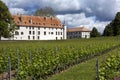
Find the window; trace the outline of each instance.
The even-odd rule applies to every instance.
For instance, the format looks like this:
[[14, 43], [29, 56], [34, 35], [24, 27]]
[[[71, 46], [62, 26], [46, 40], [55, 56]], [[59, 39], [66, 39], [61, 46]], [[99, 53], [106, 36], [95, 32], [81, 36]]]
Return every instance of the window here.
[[28, 36], [28, 40], [30, 40], [30, 36]]
[[40, 27], [38, 27], [38, 30], [40, 30]]
[[46, 17], [44, 17], [45, 22], [46, 21]]
[[58, 32], [58, 35], [60, 35], [60, 32]]
[[33, 36], [33, 41], [35, 38], [35, 36]]
[[34, 27], [31, 28], [34, 29]]
[[53, 32], [50, 33], [53, 34]]
[[30, 18], [29, 23], [31, 23], [31, 19]]
[[49, 33], [50, 35], [50, 32]]
[[44, 30], [44, 35], [46, 35], [46, 32]]
[[31, 31], [29, 31], [29, 34], [31, 34]]
[[62, 41], [62, 36], [61, 39]]
[[62, 36], [62, 31], [61, 34]]
[[31, 27], [28, 28], [31, 29]]
[[57, 41], [57, 36], [56, 39]]
[[19, 35], [19, 32], [17, 31], [15, 31], [15, 35]]
[[40, 35], [40, 31], [38, 31], [38, 35]]
[[43, 28], [46, 29], [46, 27]]
[[21, 36], [22, 35], [25, 33], [21, 32]]
[[33, 36], [35, 33], [35, 31], [33, 31]]
[[52, 21], [52, 16], [51, 19]]
[[38, 39], [39, 41], [39, 37], [38, 35]]
[[56, 34], [57, 36], [57, 31]]

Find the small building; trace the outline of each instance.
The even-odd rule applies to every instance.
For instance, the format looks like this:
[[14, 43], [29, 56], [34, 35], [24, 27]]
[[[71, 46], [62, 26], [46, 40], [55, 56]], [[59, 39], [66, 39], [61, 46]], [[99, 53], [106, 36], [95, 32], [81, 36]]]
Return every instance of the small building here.
[[75, 28], [68, 28], [67, 31], [67, 39], [81, 38], [90, 38], [90, 32], [92, 32], [88, 29], [84, 27], [79, 27]]
[[52, 17], [40, 16], [36, 16], [20, 15], [13, 15], [13, 19], [15, 22], [17, 26], [17, 28], [14, 32], [13, 40], [59, 40], [66, 39], [66, 26], [62, 24], [60, 20], [56, 17]]

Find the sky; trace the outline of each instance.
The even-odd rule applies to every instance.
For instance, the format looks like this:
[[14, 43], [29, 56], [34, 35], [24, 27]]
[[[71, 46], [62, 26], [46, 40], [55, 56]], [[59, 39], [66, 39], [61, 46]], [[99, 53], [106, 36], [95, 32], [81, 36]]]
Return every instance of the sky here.
[[116, 14], [116, 13], [120, 11], [120, 0], [2, 0], [8, 7], [12, 15], [17, 14], [23, 14], [28, 15], [26, 14], [33, 15], [36, 10], [42, 8], [47, 7], [45, 6], [49, 7], [54, 8], [52, 9], [56, 12], [56, 16], [63, 22], [65, 21], [68, 28], [77, 27], [83, 27], [83, 26], [91, 30], [92, 30], [93, 27], [95, 27], [99, 30], [98, 31], [102, 33], [106, 25], [110, 23], [114, 18]]

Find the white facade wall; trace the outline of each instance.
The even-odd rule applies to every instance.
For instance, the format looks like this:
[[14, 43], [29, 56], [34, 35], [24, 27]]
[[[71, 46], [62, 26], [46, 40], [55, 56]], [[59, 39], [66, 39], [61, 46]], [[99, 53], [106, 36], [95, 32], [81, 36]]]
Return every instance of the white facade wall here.
[[[14, 36], [14, 40], [58, 40], [67, 39], [63, 37], [67, 35], [64, 35], [64, 28], [54, 28], [40, 27], [30, 27], [20, 26], [18, 30], [17, 29], [14, 33], [15, 35]], [[18, 35], [17, 36], [15, 32], [16, 32], [16, 31], [20, 34]], [[66, 33], [66, 30], [65, 31]]]
[[81, 32], [81, 38], [90, 38], [90, 32]]
[[64, 26], [63, 35], [64, 33], [63, 38], [66, 39], [67, 39], [67, 26]]
[[78, 32], [67, 32], [67, 37], [68, 39], [79, 38], [90, 38], [90, 32], [80, 32], [76, 31]]

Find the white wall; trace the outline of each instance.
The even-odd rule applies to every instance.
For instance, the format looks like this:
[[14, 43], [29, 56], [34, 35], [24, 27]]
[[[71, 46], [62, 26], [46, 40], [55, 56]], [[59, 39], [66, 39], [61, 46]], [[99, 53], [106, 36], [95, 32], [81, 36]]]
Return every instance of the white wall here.
[[67, 36], [68, 39], [75, 38], [90, 38], [90, 32], [69, 32], [68, 31]]
[[[29, 40], [28, 37], [29, 36], [30, 36], [30, 40], [55, 40], [57, 39], [58, 40], [64, 39], [64, 37], [65, 36], [66, 36], [66, 34], [64, 35], [64, 31], [63, 28], [46, 28], [40, 27], [42, 28], [34, 27], [26, 27], [22, 26], [17, 30], [15, 30], [19, 32], [19, 35], [14, 35], [14, 40]], [[38, 33], [38, 31], [40, 31], [40, 36]], [[31, 34], [29, 34], [29, 31], [31, 31]], [[23, 32], [23, 35], [20, 33]], [[33, 34], [34, 31], [35, 34]], [[45, 32], [46, 34], [47, 35], [44, 34]], [[39, 39], [38, 39], [38, 35], [39, 37]], [[34, 39], [33, 38], [34, 35]], [[66, 37], [65, 38], [66, 39]]]

